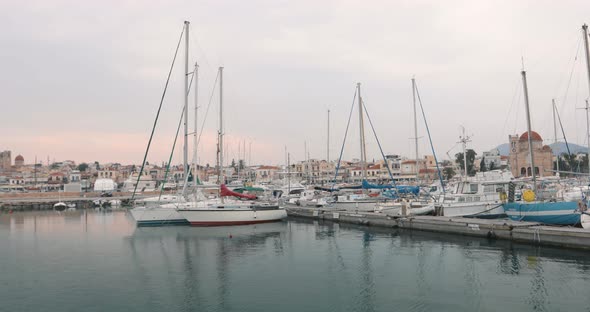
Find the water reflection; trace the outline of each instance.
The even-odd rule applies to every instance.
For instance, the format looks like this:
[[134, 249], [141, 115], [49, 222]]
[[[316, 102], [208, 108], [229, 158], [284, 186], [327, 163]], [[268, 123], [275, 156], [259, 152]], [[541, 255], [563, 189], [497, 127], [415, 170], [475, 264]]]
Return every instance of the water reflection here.
[[[590, 260], [587, 252], [525, 245], [515, 243], [437, 233], [374, 228], [336, 223], [299, 220], [250, 226], [204, 228], [180, 227], [135, 228], [133, 221], [124, 212], [80, 211], [71, 214], [43, 213], [0, 215], [0, 232], [9, 234], [0, 243], [0, 268], [6, 281], [20, 281], [38, 296], [48, 293], [51, 297], [83, 306], [96, 299], [87, 293], [107, 293], [104, 310], [173, 311], [384, 311], [392, 309], [404, 311], [422, 311], [527, 310], [542, 311], [565, 310], [573, 311], [587, 308]], [[0, 291], [8, 300], [7, 307], [17, 307], [22, 296], [0, 282]], [[33, 296], [28, 302], [32, 310], [41, 310], [47, 299], [35, 301]], [[72, 280], [87, 281], [89, 275], [94, 283], [69, 287]], [[88, 289], [92, 287], [93, 291], [70, 293], [72, 289]], [[34, 281], [23, 283], [27, 276], [35, 276]], [[20, 263], [25, 263], [17, 270], [11, 268]], [[24, 276], [25, 268], [33, 271]]]

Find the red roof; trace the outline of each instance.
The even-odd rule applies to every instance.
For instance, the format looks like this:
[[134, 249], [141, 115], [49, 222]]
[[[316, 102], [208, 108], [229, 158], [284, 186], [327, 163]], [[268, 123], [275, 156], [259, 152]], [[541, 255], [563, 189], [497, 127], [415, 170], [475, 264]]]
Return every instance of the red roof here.
[[419, 172], [420, 174], [427, 173], [435, 173], [438, 171], [435, 169], [420, 169]]
[[[542, 137], [536, 132], [535, 131], [531, 131], [532, 141], [542, 141]], [[528, 139], [528, 132], [529, 131], [525, 132], [520, 136], [519, 141], [527, 141]]]
[[400, 164], [414, 164], [417, 162], [414, 160], [407, 160], [405, 161], [404, 161]]

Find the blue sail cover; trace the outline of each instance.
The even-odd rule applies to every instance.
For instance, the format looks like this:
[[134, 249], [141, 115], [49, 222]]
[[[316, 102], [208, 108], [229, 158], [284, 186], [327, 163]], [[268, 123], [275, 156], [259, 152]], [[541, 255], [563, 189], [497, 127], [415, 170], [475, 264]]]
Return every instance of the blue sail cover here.
[[368, 181], [364, 180], [362, 182], [362, 188], [365, 189], [390, 189], [395, 187], [391, 185], [382, 185], [370, 184]]
[[393, 198], [397, 198], [397, 195], [402, 194], [409, 194], [418, 195], [421, 189], [417, 186], [401, 185], [377, 185], [368, 183], [366, 180], [363, 180], [362, 185], [363, 189], [392, 189], [383, 193], [387, 197]]
[[395, 188], [397, 189], [398, 193], [403, 194], [411, 194], [418, 195], [420, 191], [420, 190], [419, 186], [400, 185], [397, 185]]

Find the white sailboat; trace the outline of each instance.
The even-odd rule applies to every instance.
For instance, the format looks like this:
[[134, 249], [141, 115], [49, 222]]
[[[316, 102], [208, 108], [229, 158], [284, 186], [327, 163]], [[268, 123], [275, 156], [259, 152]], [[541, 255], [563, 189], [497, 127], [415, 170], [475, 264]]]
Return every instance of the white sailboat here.
[[[186, 180], [188, 176], [187, 156], [188, 154], [188, 93], [188, 79], [189, 75], [188, 70], [189, 44], [189, 30], [190, 22], [184, 21], [185, 41], [185, 64], [184, 83], [185, 87], [183, 90], [184, 94], [184, 137], [183, 164], [185, 181], [182, 193], [173, 195], [165, 195], [147, 198], [137, 201], [144, 206], [135, 207], [130, 211], [138, 226], [159, 225], [186, 225], [187, 221], [183, 216], [176, 211], [175, 207], [169, 207], [164, 204], [171, 203], [180, 203], [185, 202], [185, 194], [187, 185]], [[197, 84], [195, 81], [195, 111], [197, 106]], [[195, 63], [195, 78], [198, 74], [198, 67]], [[195, 134], [197, 130], [195, 126]]]
[[[286, 218], [287, 214], [285, 209], [274, 203], [255, 201], [255, 196], [251, 195], [243, 195], [229, 190], [223, 183], [225, 179], [225, 173], [223, 169], [223, 138], [224, 134], [223, 123], [223, 67], [219, 67], [220, 112], [218, 142], [218, 177], [220, 184], [220, 197], [212, 200], [204, 200], [163, 205], [162, 208], [173, 208], [193, 226], [208, 226], [241, 225], [268, 222], [277, 221]], [[231, 196], [248, 199], [248, 201], [231, 199], [230, 201], [224, 197]]]

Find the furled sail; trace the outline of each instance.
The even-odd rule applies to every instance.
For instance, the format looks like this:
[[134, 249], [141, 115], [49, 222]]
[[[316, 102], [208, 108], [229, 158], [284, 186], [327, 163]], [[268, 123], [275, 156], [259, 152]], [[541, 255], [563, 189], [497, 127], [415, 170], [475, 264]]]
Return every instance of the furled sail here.
[[220, 188], [221, 192], [220, 191], [220, 196], [230, 196], [247, 199], [256, 199], [257, 197], [256, 195], [250, 194], [242, 194], [232, 191], [227, 188], [225, 184], [221, 184]]

